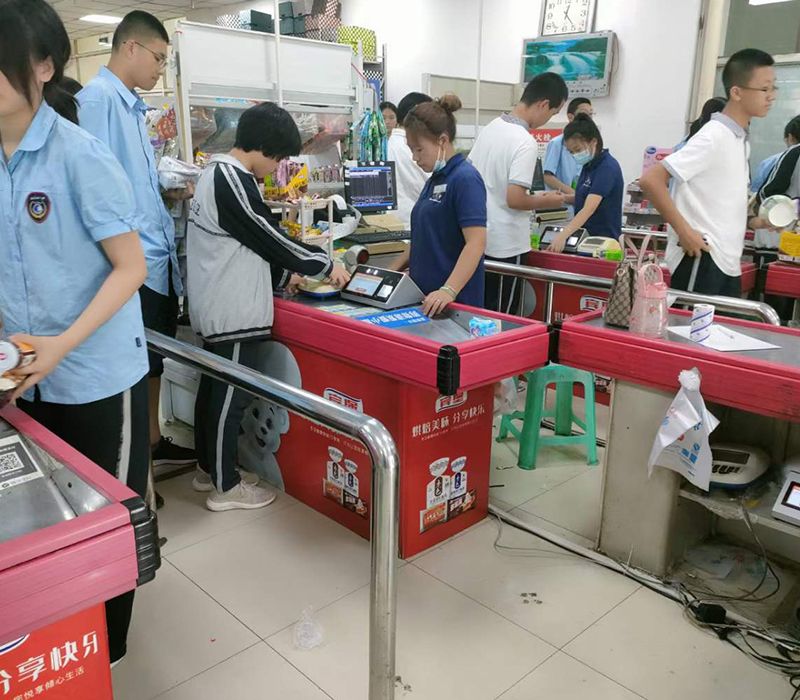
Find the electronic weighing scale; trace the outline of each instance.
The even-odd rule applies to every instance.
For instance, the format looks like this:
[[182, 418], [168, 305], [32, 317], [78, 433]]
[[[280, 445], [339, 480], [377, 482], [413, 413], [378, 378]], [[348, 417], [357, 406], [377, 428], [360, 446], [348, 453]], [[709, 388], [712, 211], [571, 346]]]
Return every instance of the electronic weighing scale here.
[[366, 265], [360, 265], [356, 268], [350, 281], [341, 293], [341, 298], [379, 308], [389, 310], [416, 305], [423, 301], [424, 295], [408, 274], [404, 272], [393, 271]]
[[800, 471], [796, 471], [792, 470], [787, 473], [784, 484], [776, 501], [773, 507], [772, 513], [775, 518], [800, 526]]

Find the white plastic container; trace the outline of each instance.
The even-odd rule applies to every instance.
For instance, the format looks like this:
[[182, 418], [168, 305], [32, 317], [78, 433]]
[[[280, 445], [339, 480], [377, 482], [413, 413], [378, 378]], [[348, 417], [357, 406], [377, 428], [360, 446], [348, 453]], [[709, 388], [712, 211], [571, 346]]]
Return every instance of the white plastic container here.
[[199, 372], [173, 360], [165, 359], [161, 390], [161, 408], [164, 420], [168, 422], [177, 420], [190, 426], [194, 427], [194, 412], [195, 402], [199, 386], [200, 376]]

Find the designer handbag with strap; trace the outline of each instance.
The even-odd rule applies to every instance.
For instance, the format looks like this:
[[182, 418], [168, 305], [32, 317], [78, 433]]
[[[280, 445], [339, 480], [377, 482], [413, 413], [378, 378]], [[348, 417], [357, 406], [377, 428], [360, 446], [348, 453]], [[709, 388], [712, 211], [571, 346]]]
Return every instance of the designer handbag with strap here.
[[639, 269], [643, 265], [645, 256], [651, 237], [647, 234], [640, 249], [626, 236], [624, 245], [632, 250], [637, 257], [621, 261], [615, 270], [608, 301], [603, 312], [604, 321], [609, 325], [625, 328], [629, 327], [631, 314], [633, 309], [637, 290], [637, 280]]

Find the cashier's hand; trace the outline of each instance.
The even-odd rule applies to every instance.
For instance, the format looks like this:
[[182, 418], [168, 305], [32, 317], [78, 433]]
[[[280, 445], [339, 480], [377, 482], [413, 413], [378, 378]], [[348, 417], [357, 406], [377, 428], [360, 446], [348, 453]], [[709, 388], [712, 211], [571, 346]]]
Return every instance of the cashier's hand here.
[[12, 373], [18, 378], [24, 378], [11, 400], [16, 400], [26, 391], [40, 382], [53, 371], [56, 367], [70, 351], [71, 349], [65, 341], [62, 336], [32, 336], [20, 334], [12, 337], [11, 341], [25, 343], [33, 347], [36, 353], [36, 360], [30, 365]]
[[328, 278], [328, 281], [334, 286], [341, 289], [350, 281], [350, 275], [342, 264], [335, 264], [331, 273]]
[[162, 196], [166, 199], [172, 201], [182, 201], [190, 199], [195, 195], [195, 184], [191, 181], [189, 181], [186, 188], [164, 190]]
[[567, 241], [569, 237], [569, 234], [566, 235], [560, 234], [556, 236], [550, 244], [547, 250], [550, 252], [561, 253], [564, 249]]
[[710, 252], [710, 247], [704, 239], [702, 235], [693, 229], [688, 229], [688, 231], [679, 235], [679, 244], [689, 257], [699, 257], [703, 251]]
[[454, 301], [453, 296], [446, 291], [440, 289], [428, 294], [423, 301], [422, 312], [431, 318], [444, 311], [447, 306]]

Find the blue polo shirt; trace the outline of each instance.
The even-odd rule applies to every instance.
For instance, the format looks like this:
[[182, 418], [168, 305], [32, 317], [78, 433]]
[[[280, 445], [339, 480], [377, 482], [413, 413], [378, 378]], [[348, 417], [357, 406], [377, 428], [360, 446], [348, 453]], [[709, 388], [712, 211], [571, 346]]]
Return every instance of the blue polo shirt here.
[[[7, 334], [25, 333], [36, 336], [55, 336], [67, 330], [91, 302], [113, 269], [100, 244], [103, 240], [135, 230], [135, 209], [130, 185], [119, 163], [103, 144], [75, 125], [62, 118], [43, 102], [15, 153], [7, 162], [0, 150], [0, 250], [2, 254], [2, 273], [0, 277], [0, 309]], [[113, 396], [130, 388], [149, 372], [139, 297], [137, 293], [114, 316], [71, 353], [39, 385], [42, 401], [63, 404], [84, 404]], [[33, 389], [25, 397], [33, 398]]]
[[148, 275], [145, 285], [153, 291], [166, 296], [169, 291], [169, 268], [172, 263], [172, 282], [177, 295], [183, 293], [176, 250], [174, 222], [161, 197], [154, 150], [150, 141], [145, 120], [147, 105], [135, 92], [127, 88], [117, 76], [104, 66], [98, 74], [78, 93], [80, 126], [107, 145], [124, 169], [132, 185], [136, 208], [136, 228], [139, 232], [147, 261]]
[[578, 179], [575, 200], [575, 213], [580, 212], [586, 202], [588, 195], [595, 194], [603, 197], [600, 205], [584, 226], [590, 235], [607, 237], [618, 239], [621, 233], [623, 200], [625, 185], [621, 168], [617, 160], [605, 148], [600, 155], [582, 169]]
[[[411, 243], [409, 272], [411, 277], [426, 295], [442, 287], [450, 276], [465, 245], [463, 229], [470, 227], [485, 227], [487, 220], [487, 197], [485, 185], [478, 171], [462, 154], [456, 154], [448, 162], [443, 170], [431, 176], [424, 187], [411, 215]], [[458, 295], [456, 302], [482, 308], [484, 301], [484, 277], [483, 258], [472, 277]]]

